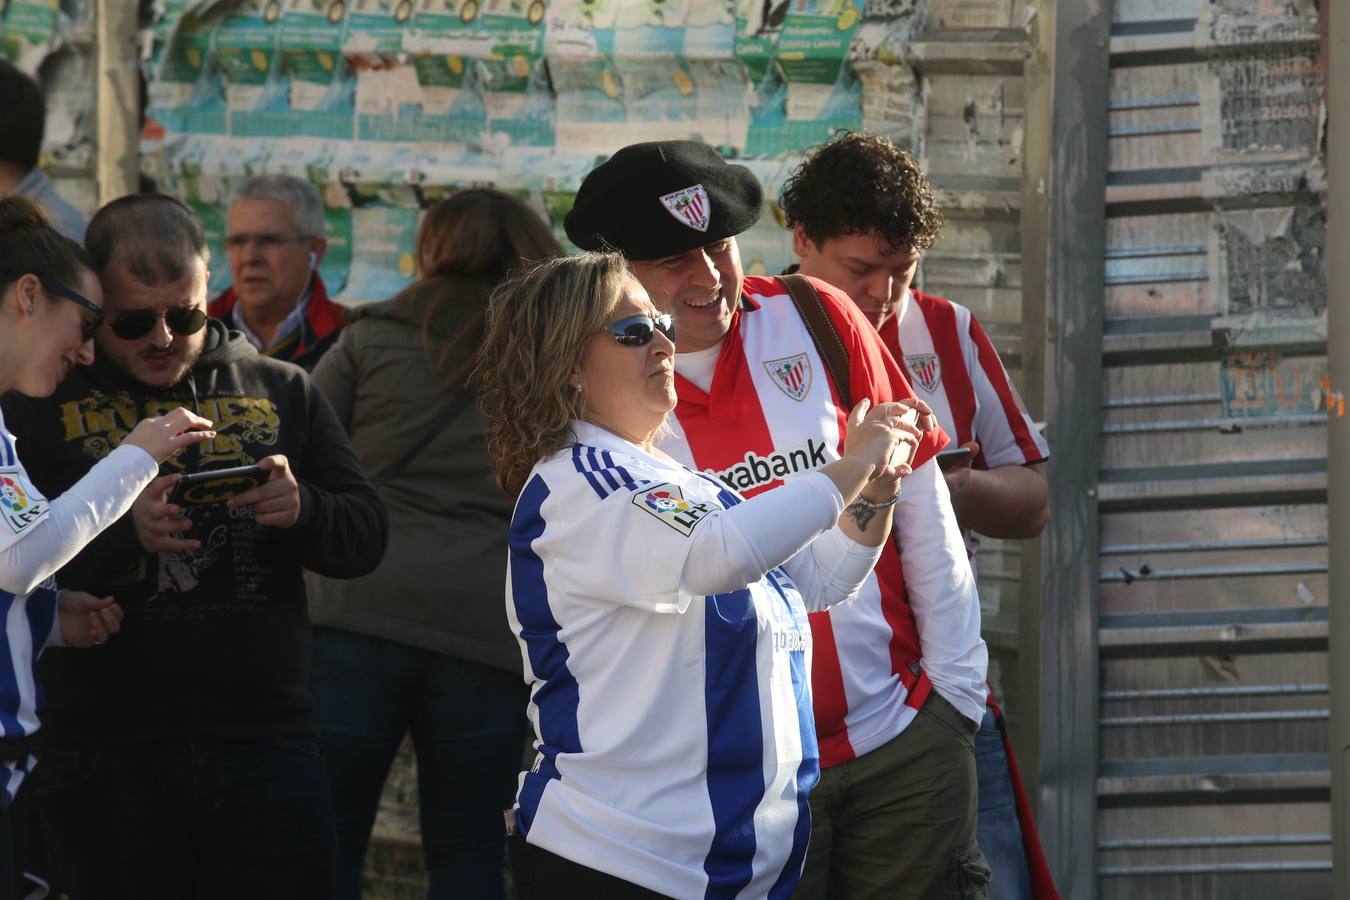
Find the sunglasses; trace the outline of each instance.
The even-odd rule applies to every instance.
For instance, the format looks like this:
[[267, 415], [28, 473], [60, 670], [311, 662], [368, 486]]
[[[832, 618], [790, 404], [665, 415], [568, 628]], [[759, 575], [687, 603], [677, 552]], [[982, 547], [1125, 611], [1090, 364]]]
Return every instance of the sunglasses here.
[[[151, 310], [141, 310], [136, 312], [120, 313], [110, 322], [110, 328], [117, 337], [124, 340], [135, 340], [149, 334], [161, 317], [161, 313]], [[207, 324], [207, 314], [199, 307], [174, 306], [162, 314], [165, 322], [175, 335], [185, 336], [197, 333]]]
[[657, 330], [671, 341], [675, 342], [675, 326], [669, 313], [655, 316], [643, 315], [629, 316], [605, 325], [603, 330], [613, 335], [618, 344], [628, 347], [642, 347], [651, 343]]
[[[91, 315], [84, 318], [81, 331], [83, 340], [87, 341], [92, 339], [105, 319], [105, 310], [87, 298], [53, 278], [34, 273], [45, 291], [74, 303]], [[0, 281], [10, 282], [17, 281], [23, 275], [0, 269]]]

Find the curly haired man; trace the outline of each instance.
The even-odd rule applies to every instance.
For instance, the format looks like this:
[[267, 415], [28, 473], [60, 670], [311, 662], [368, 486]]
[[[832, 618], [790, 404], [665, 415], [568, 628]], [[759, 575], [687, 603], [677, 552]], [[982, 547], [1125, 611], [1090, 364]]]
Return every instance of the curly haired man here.
[[[999, 538], [1030, 538], [1040, 533], [1048, 517], [1048, 492], [1042, 469], [1049, 449], [1024, 409], [986, 333], [967, 307], [910, 288], [922, 253], [931, 247], [945, 223], [932, 188], [911, 155], [881, 135], [845, 132], [815, 149], [787, 181], [781, 198], [802, 272], [844, 290], [882, 335], [885, 345], [959, 447], [944, 475], [973, 567], [979, 534]], [[905, 811], [921, 810], [904, 779], [868, 788], [849, 769], [865, 758], [822, 770], [822, 780], [811, 796], [814, 835], [797, 897], [916, 896], [964, 896], [958, 891], [913, 893], [912, 873], [892, 869], [909, 884], [857, 887], [857, 855], [876, 845], [876, 822], [893, 822], [895, 851], [911, 842], [920, 820], [904, 824]], [[1056, 897], [1029, 815], [1018, 815], [1026, 806], [1005, 749], [1001, 718], [990, 697], [973, 744], [978, 783], [978, 843], [993, 872], [989, 895], [997, 900]], [[875, 811], [888, 808], [900, 811], [886, 819]], [[975, 824], [953, 821], [952, 828]], [[952, 759], [951, 770], [965, 769]]]

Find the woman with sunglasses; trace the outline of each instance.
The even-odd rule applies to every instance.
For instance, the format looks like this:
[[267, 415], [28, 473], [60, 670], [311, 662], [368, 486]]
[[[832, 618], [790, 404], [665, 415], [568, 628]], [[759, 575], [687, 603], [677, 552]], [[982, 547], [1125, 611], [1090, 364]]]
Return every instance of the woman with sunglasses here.
[[[184, 410], [141, 422], [114, 451], [68, 491], [49, 501], [36, 490], [23, 468], [15, 441], [0, 416], [0, 611], [5, 615], [8, 658], [0, 663], [14, 675], [0, 683], [0, 794], [7, 807], [34, 761], [31, 751], [37, 729], [35, 663], [46, 642], [86, 646], [100, 643], [119, 629], [121, 610], [112, 599], [55, 589], [51, 576], [105, 528], [124, 514], [144, 487], [155, 477], [160, 462], [183, 447], [212, 437], [211, 422]], [[103, 320], [102, 292], [83, 248], [54, 230], [42, 208], [24, 197], [0, 199], [0, 394], [13, 390], [33, 398], [50, 395], [73, 367], [93, 362], [93, 337]], [[0, 899], [16, 885], [9, 867], [7, 816], [0, 819]]]
[[809, 687], [810, 633], [805, 612], [849, 599], [866, 579], [890, 530], [891, 507], [859, 501], [863, 487], [895, 495], [908, 468], [890, 463], [897, 446], [916, 442], [918, 431], [900, 421], [904, 406], [888, 403], [868, 413], [865, 399], [851, 413], [843, 458], [748, 501], [710, 475], [687, 470], [653, 446], [675, 404], [673, 328], [615, 254], [586, 254], [542, 265], [495, 295], [480, 361], [490, 448], [498, 481], [517, 501], [509, 543], [507, 610], [532, 690], [529, 714], [536, 731], [537, 760], [521, 778], [515, 813], [517, 886], [523, 898], [787, 897], [799, 876], [810, 828], [806, 794], [819, 776]]

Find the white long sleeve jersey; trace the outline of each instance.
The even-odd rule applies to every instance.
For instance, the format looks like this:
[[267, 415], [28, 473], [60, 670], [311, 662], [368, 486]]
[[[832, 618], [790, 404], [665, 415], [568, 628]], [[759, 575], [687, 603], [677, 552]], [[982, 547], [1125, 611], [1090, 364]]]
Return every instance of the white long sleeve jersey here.
[[852, 597], [877, 559], [878, 550], [855, 544], [834, 527], [843, 503], [830, 479], [817, 473], [749, 504], [710, 476], [690, 471], [661, 453], [651, 454], [595, 426], [575, 423], [576, 444], [536, 466], [519, 498], [510, 533], [506, 611], [521, 645], [538, 756], [520, 780], [516, 815], [528, 842], [594, 869], [676, 898], [788, 898], [798, 878], [809, 832], [808, 791], [819, 776], [809, 688], [811, 634], [802, 597], [816, 609]]
[[[59, 636], [56, 611], [57, 593], [53, 574], [108, 525], [125, 513], [137, 495], [157, 474], [157, 465], [147, 453], [131, 445], [116, 450], [94, 467], [69, 490], [50, 503], [30, 481], [19, 459], [16, 442], [0, 416], [0, 628], [4, 628], [0, 649], [0, 739], [14, 740], [31, 736], [38, 730], [41, 696], [36, 677], [36, 663], [43, 647]], [[0, 801], [8, 806], [35, 760], [32, 756], [6, 762], [0, 770]]]

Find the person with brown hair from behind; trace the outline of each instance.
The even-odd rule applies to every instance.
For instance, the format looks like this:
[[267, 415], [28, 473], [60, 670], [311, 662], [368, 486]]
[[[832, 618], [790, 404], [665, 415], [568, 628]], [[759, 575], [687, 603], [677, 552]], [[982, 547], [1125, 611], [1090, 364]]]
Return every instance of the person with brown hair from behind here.
[[488, 189], [467, 189], [442, 200], [427, 212], [416, 238], [418, 281], [391, 300], [352, 308], [342, 337], [316, 368], [313, 377], [332, 402], [392, 517], [390, 547], [382, 565], [367, 577], [344, 582], [310, 576], [311, 613], [315, 623], [312, 686], [335, 802], [339, 847], [337, 899], [359, 899], [362, 867], [383, 784], [404, 735], [410, 730], [417, 755], [422, 835], [431, 898], [502, 898], [503, 809], [509, 806], [524, 738], [527, 695], [518, 647], [507, 624], [502, 581], [512, 503], [494, 484], [471, 376], [474, 355], [482, 341], [488, 295], [520, 263], [559, 257], [564, 252], [539, 215], [511, 195]]

